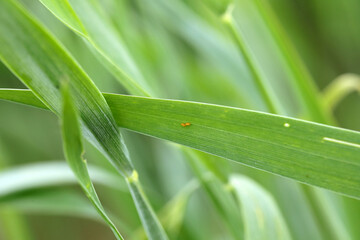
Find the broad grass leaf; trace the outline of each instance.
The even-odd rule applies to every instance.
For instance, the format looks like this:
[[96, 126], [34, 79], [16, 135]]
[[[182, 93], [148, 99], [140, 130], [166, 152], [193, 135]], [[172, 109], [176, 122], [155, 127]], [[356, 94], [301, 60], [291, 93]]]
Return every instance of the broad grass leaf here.
[[[360, 178], [358, 173], [360, 169], [360, 133], [358, 132], [287, 117], [242, 109], [202, 103], [137, 97], [113, 94], [104, 94], [107, 101], [119, 126], [144, 134], [171, 141], [272, 173], [290, 178], [307, 184], [324, 188], [356, 198], [360, 198]], [[35, 97], [29, 90], [27, 97], [22, 93], [20, 99], [24, 104], [29, 97], [32, 104]], [[0, 94], [0, 98], [16, 101], [14, 95], [10, 97], [9, 90], [5, 90], [4, 95]], [[183, 127], [181, 123], [190, 122], [191, 125]]]

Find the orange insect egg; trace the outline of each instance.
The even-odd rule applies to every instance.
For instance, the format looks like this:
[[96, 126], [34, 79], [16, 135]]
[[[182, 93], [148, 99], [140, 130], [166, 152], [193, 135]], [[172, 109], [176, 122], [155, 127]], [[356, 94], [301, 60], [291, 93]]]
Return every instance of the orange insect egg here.
[[185, 127], [187, 125], [185, 123], [181, 123], [181, 126]]
[[192, 124], [188, 122], [185, 123], [186, 126], [190, 126]]

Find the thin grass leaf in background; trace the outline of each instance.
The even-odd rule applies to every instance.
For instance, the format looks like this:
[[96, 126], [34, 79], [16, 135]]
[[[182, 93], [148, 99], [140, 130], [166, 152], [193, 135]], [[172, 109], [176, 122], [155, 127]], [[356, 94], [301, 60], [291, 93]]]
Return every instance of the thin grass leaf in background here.
[[[184, 219], [185, 209], [189, 200], [190, 196], [199, 188], [199, 184], [197, 180], [193, 179], [187, 184], [186, 184], [184, 188], [180, 190], [178, 194], [173, 197], [158, 213], [160, 221], [169, 234], [172, 240], [177, 238], [177, 237]], [[146, 235], [143, 228], [136, 230], [133, 235], [132, 239], [137, 240], [146, 239]]]
[[[221, 162], [217, 165], [208, 161], [203, 156], [198, 155], [200, 153], [187, 148], [185, 148], [184, 151], [187, 157], [189, 164], [192, 168], [195, 174], [201, 182], [205, 191], [206, 191], [211, 198], [213, 203], [219, 214], [223, 219], [235, 239], [242, 239], [244, 235], [243, 224], [243, 220], [241, 217], [237, 203], [232, 194], [229, 190], [229, 185], [226, 173], [221, 173], [216, 167], [220, 166]], [[210, 172], [203, 171], [205, 169], [211, 169]], [[203, 174], [205, 172], [208, 174]]]
[[[243, 36], [249, 37], [254, 34], [249, 33], [251, 24], [252, 25], [262, 30], [255, 33], [256, 34], [261, 34], [262, 38], [257, 35], [258, 39], [267, 39], [262, 43], [266, 42], [269, 49], [265, 54], [264, 62], [261, 58], [256, 59], [265, 66], [270, 66], [268, 61], [276, 61], [283, 66], [282, 72], [278, 77], [288, 77], [282, 82], [286, 83], [295, 96], [287, 96], [290, 98], [295, 97], [300, 111], [301, 117], [323, 123], [332, 123], [331, 115], [327, 115], [322, 111], [320, 101], [320, 96], [309, 73], [299, 57], [296, 51], [287, 37], [282, 27], [274, 15], [268, 3], [262, 0], [251, 1], [247, 0], [235, 0], [236, 4], [233, 13], [234, 19], [236, 23], [236, 27], [240, 29], [246, 29]], [[255, 47], [256, 41], [253, 36], [254, 42], [252, 50], [258, 53]], [[277, 81], [277, 78], [270, 81]], [[286, 96], [284, 92], [282, 95]], [[249, 38], [248, 42], [251, 42]], [[268, 67], [268, 72], [270, 71]]]
[[110, 70], [114, 75], [132, 94], [149, 96], [149, 88], [138, 68], [136, 66], [121, 38], [111, 25], [94, 1], [79, 0], [73, 1], [64, 0], [60, 2], [52, 0], [40, 0], [51, 12], [73, 30], [85, 38], [95, 49], [104, 61], [102, 61]]
[[229, 180], [235, 194], [238, 198], [239, 203], [244, 220], [245, 225], [244, 230], [244, 240], [256, 240], [277, 239], [290, 240], [291, 238], [285, 222], [279, 209], [276, 203], [271, 195], [259, 185], [255, 182], [248, 178], [240, 175], [233, 175]]
[[345, 97], [353, 92], [357, 92], [360, 96], [360, 76], [356, 74], [352, 74], [348, 73], [349, 74], [344, 74], [340, 76], [339, 76], [330, 83], [323, 91], [323, 104], [327, 110], [329, 112], [333, 111], [336, 107]]
[[[19, 167], [14, 167], [6, 170], [0, 171], [0, 184], [0, 194], [0, 198], [5, 197], [10, 194], [15, 194], [19, 191], [26, 191], [35, 188], [44, 188], [68, 185], [69, 184], [75, 184], [77, 181], [69, 166], [64, 162], [56, 161], [45, 163], [35, 163], [29, 164]], [[91, 179], [98, 184], [117, 189], [121, 191], [127, 191], [125, 182], [118, 176], [110, 172], [95, 166], [89, 165], [87, 166]], [[23, 176], [20, 178], [16, 177], [18, 176]]]

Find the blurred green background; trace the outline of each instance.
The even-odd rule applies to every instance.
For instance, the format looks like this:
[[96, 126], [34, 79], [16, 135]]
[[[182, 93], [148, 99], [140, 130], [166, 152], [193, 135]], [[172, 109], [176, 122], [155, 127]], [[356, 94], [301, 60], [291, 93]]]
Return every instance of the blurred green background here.
[[[98, 2], [113, 26], [117, 29], [144, 75], [156, 89], [158, 97], [206, 102], [267, 111], [249, 76], [248, 71], [226, 28], [220, 19], [230, 1], [222, 0], [175, 1], [165, 0], [104, 0]], [[270, 4], [277, 18], [308, 69], [320, 91], [339, 76], [345, 73], [360, 74], [360, 27], [360, 1], [356, 0], [303, 0], [263, 0]], [[91, 207], [75, 183], [48, 188], [32, 189], [0, 198], [0, 239], [34, 239], [38, 240], [53, 239], [114, 239], [112, 233], [105, 225], [94, 219]], [[12, 103], [0, 101], [0, 169], [4, 170], [27, 164], [63, 160], [59, 123], [55, 115], [49, 112]], [[142, 181], [154, 208], [158, 210], [192, 178], [193, 174], [184, 156], [175, 148], [171, 148], [163, 141], [126, 131], [125, 136], [134, 164], [142, 177]], [[298, 106], [293, 102], [290, 88], [281, 82], [286, 77], [263, 30], [264, 26], [256, 23], [256, 13], [240, 9], [238, 13], [243, 34], [258, 64], [269, 81], [274, 93], [285, 106], [284, 114], [300, 118]], [[81, 38], [71, 31], [36, 0], [22, 0], [23, 4], [65, 45], [102, 91], [127, 94], [116, 79], [107, 71]], [[177, 239], [231, 239], [222, 221], [205, 192], [201, 189], [192, 194], [185, 210], [185, 217]], [[130, 196], [126, 191], [95, 185], [104, 204], [111, 214], [125, 222], [127, 226], [119, 230], [127, 229], [129, 235], [141, 226]], [[338, 126], [360, 131], [360, 92], [352, 91], [335, 107], [333, 112]], [[345, 207], [341, 212], [348, 215], [345, 220], [354, 239], [360, 239], [360, 230], [356, 228], [360, 219], [360, 205], [358, 201], [345, 199]], [[224, 162], [224, 167], [255, 178], [275, 195], [280, 194], [272, 191], [275, 181], [267, 182], [268, 174], [242, 166]], [[25, 88], [5, 66], [0, 63], [0, 88]], [[91, 164], [113, 171], [111, 167], [93, 147], [86, 145], [87, 158]], [[85, 210], [83, 215], [74, 210], [76, 200]], [[282, 178], [278, 181], [291, 182]], [[327, 239], [324, 233], [320, 239]], [[287, 205], [279, 201], [279, 205]]]

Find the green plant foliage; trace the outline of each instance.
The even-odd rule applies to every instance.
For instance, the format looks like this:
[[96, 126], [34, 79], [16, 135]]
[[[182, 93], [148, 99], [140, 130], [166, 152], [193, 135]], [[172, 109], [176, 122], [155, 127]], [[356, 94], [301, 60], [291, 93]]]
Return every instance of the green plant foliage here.
[[17, 240], [51, 239], [55, 240], [114, 239], [189, 239], [220, 239], [233, 240], [244, 239], [345, 240], [360, 239], [358, 224], [360, 213], [360, 128], [358, 63], [360, 59], [358, 43], [360, 32], [355, 23], [360, 19], [356, 10], [360, 8], [358, 0], [300, 1], [292, 0], [209, 0], [197, 1], [167, 0], [0, 0], [0, 101], [0, 123], [0, 239]]
[[[241, 163], [300, 181], [309, 184], [332, 190], [356, 198], [360, 198], [360, 186], [357, 172], [359, 171], [360, 134], [357, 132], [296, 119], [259, 112], [202, 103], [157, 99], [111, 94], [104, 94], [107, 101], [119, 126], [138, 132], [178, 143]], [[13, 90], [2, 90], [5, 94], [0, 94], [0, 98], [6, 99], [6, 95], [13, 99], [16, 94], [7, 94]], [[26, 99], [30, 98], [29, 104], [35, 101], [32, 94], [29, 90]], [[21, 93], [19, 102], [26, 103], [24, 91]], [[189, 122], [190, 126], [184, 126], [180, 124]], [[37, 107], [41, 104], [33, 104]]]
[[[79, 110], [79, 113], [85, 126], [85, 133], [90, 141], [100, 149], [108, 158], [116, 169], [125, 177], [131, 177], [135, 171], [132, 166], [127, 150], [122, 138], [104, 98], [94, 84], [86, 74], [67, 52], [58, 42], [15, 2], [11, 1], [1, 1], [0, 32], [10, 32], [0, 37], [0, 58], [29, 88], [33, 90], [37, 97], [54, 112], [60, 116], [61, 102], [60, 85], [64, 82], [68, 82], [71, 93], [74, 97], [74, 103]], [[158, 239], [161, 234], [162, 239], [166, 239], [165, 233], [140, 189], [140, 183], [137, 181], [136, 185], [130, 184], [133, 194], [135, 204], [138, 208], [139, 214], [144, 224], [150, 224], [151, 226], [145, 228], [150, 239]], [[24, 48], [19, 48], [16, 46], [24, 46]]]

